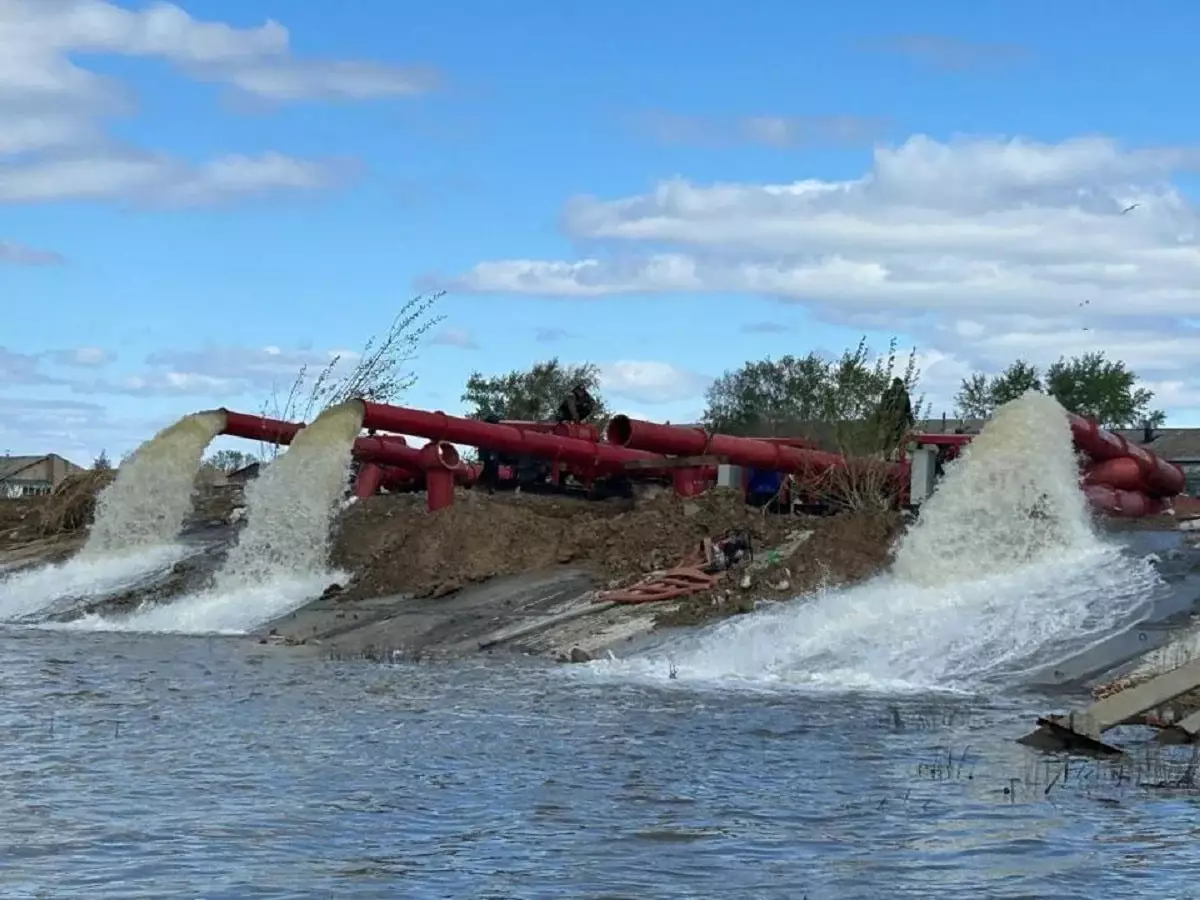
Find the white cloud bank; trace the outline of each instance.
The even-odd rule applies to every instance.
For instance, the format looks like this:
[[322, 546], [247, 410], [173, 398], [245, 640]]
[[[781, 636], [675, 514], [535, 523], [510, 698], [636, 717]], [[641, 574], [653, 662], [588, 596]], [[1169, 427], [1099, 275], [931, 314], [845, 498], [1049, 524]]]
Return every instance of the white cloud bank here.
[[1103, 137], [1083, 137], [1050, 144], [1023, 139], [959, 138], [944, 143], [918, 134], [897, 146], [876, 148], [869, 170], [846, 182], [805, 179], [783, 184], [663, 182], [646, 193], [611, 200], [582, 196], [568, 200], [561, 220], [568, 235], [602, 247], [608, 252], [574, 260], [509, 259], [481, 263], [449, 283], [459, 290], [593, 299], [615, 294], [748, 293], [804, 305], [837, 322], [911, 334], [942, 369], [998, 368], [1021, 354], [1043, 364], [1068, 353], [1102, 349], [1128, 362], [1177, 406], [1200, 407], [1200, 385], [1190, 371], [1200, 332], [1182, 320], [1200, 310], [1200, 209], [1175, 180], [1200, 168], [1200, 147], [1128, 148]]
[[403, 67], [364, 61], [302, 59], [292, 54], [288, 30], [273, 20], [249, 29], [195, 19], [175, 4], [153, 3], [132, 10], [105, 0], [0, 0], [0, 204], [82, 199], [184, 206], [211, 204], [269, 192], [318, 190], [338, 184], [354, 171], [345, 160], [304, 160], [273, 152], [250, 155], [233, 154], [195, 163], [129, 146], [107, 136], [104, 120], [133, 112], [137, 106], [129, 86], [75, 63], [79, 54], [160, 59], [193, 80], [224, 85], [237, 95], [261, 102], [352, 101], [423, 93], [437, 86], [437, 73], [423, 66]]

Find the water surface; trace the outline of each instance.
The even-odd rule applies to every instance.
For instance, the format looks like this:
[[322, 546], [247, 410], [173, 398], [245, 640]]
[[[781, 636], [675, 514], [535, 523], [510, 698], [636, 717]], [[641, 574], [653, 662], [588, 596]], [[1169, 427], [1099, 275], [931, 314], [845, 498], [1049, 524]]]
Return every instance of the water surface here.
[[1185, 873], [1200, 862], [1196, 803], [1190, 790], [1150, 790], [1112, 781], [1112, 771], [1077, 765], [1065, 776], [1013, 743], [1042, 703], [770, 693], [627, 684], [520, 662], [412, 666], [316, 661], [240, 640], [12, 631], [0, 635], [4, 659], [0, 801], [0, 895], [62, 897], [587, 897], [670, 898], [1073, 897], [1190, 896]]

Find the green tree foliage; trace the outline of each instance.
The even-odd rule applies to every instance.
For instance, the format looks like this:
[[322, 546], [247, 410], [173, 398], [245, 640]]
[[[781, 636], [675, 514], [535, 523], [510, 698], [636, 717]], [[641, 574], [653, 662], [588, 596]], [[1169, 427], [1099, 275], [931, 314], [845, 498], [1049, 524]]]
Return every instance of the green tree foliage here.
[[249, 453], [237, 450], [223, 449], [210, 454], [205, 460], [205, 464], [226, 473], [230, 473], [238, 470], [257, 461], [257, 457]]
[[573, 387], [580, 384], [586, 387], [597, 402], [597, 408], [589, 420], [598, 424], [608, 417], [608, 412], [599, 391], [599, 368], [591, 363], [567, 365], [554, 358], [547, 361], [538, 362], [530, 370], [514, 370], [504, 375], [488, 377], [477, 371], [470, 374], [461, 400], [473, 407], [467, 416], [478, 419], [494, 416], [504, 419], [544, 421], [552, 419], [560, 403]]
[[997, 407], [1018, 397], [1030, 389], [1044, 391], [1054, 396], [1067, 410], [1096, 419], [1105, 428], [1130, 428], [1149, 422], [1157, 427], [1165, 421], [1165, 413], [1150, 407], [1155, 395], [1149, 389], [1139, 386], [1137, 375], [1128, 369], [1124, 362], [1108, 360], [1103, 352], [1092, 352], [1075, 357], [1061, 358], [1047, 368], [1044, 374], [1027, 362], [1019, 359], [999, 375], [990, 377], [978, 372], [963, 381], [956, 399], [958, 414], [964, 418], [986, 418], [991, 416]]
[[1018, 359], [1003, 372], [990, 377], [982, 373], [976, 373], [963, 380], [955, 399], [958, 416], [967, 419], [989, 418], [998, 406], [1020, 397], [1028, 390], [1044, 391], [1041, 375], [1036, 367], [1022, 359]]
[[1157, 427], [1165, 421], [1165, 412], [1149, 407], [1155, 396], [1151, 390], [1138, 386], [1138, 376], [1127, 368], [1123, 361], [1109, 361], [1102, 352], [1093, 352], [1069, 359], [1062, 359], [1048, 367], [1045, 376], [1046, 389], [1068, 410], [1093, 418], [1106, 428], [1135, 428], [1146, 421]]
[[[845, 351], [839, 359], [830, 359], [816, 353], [748, 362], [739, 369], [728, 371], [714, 381], [706, 393], [705, 425], [713, 430], [736, 434], [794, 434], [805, 425], [833, 427], [837, 442], [854, 452], [872, 452], [889, 448], [879, 446], [881, 424], [878, 419], [880, 401], [894, 378], [900, 378], [911, 396], [916, 391], [920, 375], [914, 350], [903, 367], [898, 364], [895, 339], [890, 342], [886, 353], [874, 355], [864, 337], [855, 348]], [[914, 415], [920, 416], [921, 399], [913, 398]]]
[[101, 450], [99, 454], [94, 460], [92, 466], [92, 471], [111, 471], [113, 467], [109, 459], [105, 450]]

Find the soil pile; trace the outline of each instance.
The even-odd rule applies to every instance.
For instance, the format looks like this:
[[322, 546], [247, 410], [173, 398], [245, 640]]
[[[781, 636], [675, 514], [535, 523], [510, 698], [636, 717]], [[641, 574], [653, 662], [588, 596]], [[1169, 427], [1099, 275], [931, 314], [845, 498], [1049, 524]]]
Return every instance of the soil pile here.
[[591, 502], [563, 497], [495, 495], [461, 491], [454, 506], [434, 514], [426, 513], [422, 495], [377, 496], [355, 504], [340, 520], [333, 562], [357, 575], [346, 596], [367, 597], [406, 592], [418, 596], [439, 596], [490, 577], [571, 564], [591, 568], [605, 581], [614, 582], [675, 565], [698, 549], [703, 537], [717, 537], [732, 529], [746, 529], [759, 543], [777, 538], [786, 530], [777, 521], [745, 506], [735, 494], [713, 490], [700, 498], [685, 501], [668, 494], [635, 503], [628, 501]]
[[[758, 554], [787, 543], [789, 533], [814, 531], [788, 558], [771, 562], [754, 580], [757, 585], [776, 577], [788, 579], [798, 593], [808, 584], [857, 578], [878, 570], [889, 553], [893, 524], [880, 518], [803, 519], [765, 515], [745, 505], [737, 492], [713, 490], [696, 499], [680, 499], [668, 493], [640, 501], [590, 502], [559, 497], [495, 495], [461, 491], [454, 506], [433, 514], [425, 512], [423, 495], [378, 496], [355, 504], [342, 516], [336, 537], [334, 563], [356, 575], [342, 597], [360, 599], [396, 593], [438, 597], [487, 578], [569, 564], [591, 569], [609, 586], [625, 585], [649, 573], [673, 567], [697, 553], [704, 538], [718, 538], [731, 531], [747, 531]], [[740, 575], [733, 571], [723, 581], [737, 585]], [[712, 606], [711, 596], [688, 606]]]

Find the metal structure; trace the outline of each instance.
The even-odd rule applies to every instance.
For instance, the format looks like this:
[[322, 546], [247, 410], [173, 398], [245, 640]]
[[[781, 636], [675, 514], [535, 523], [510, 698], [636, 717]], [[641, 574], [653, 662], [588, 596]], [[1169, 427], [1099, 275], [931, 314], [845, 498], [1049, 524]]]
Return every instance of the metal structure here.
[[[427, 490], [430, 510], [452, 504], [454, 484], [471, 485], [480, 478], [480, 467], [465, 465], [453, 444], [469, 445], [519, 461], [533, 460], [551, 484], [560, 486], [568, 474], [592, 491], [598, 480], [650, 478], [671, 482], [677, 495], [692, 496], [707, 490], [717, 482], [719, 467], [725, 466], [727, 483], [738, 469], [744, 489], [754, 472], [777, 472], [792, 476], [801, 491], [820, 490], [830, 472], [853, 471], [860, 461], [816, 449], [803, 439], [790, 437], [750, 438], [713, 433], [697, 427], [664, 425], [619, 415], [610, 419], [603, 438], [593, 426], [581, 423], [488, 422], [362, 400], [362, 426], [371, 433], [355, 441], [353, 455], [359, 467], [355, 495], [365, 498], [381, 490]], [[1084, 490], [1093, 507], [1112, 515], [1135, 517], [1160, 512], [1169, 498], [1184, 491], [1184, 473], [1173, 464], [1080, 416], [1069, 416], [1074, 445], [1089, 459], [1084, 466]], [[919, 505], [933, 492], [942, 464], [958, 455], [974, 436], [967, 434], [917, 434], [910, 437], [905, 458], [885, 465], [884, 478], [893, 482], [898, 503]], [[289, 444], [303, 425], [224, 410], [224, 434], [278, 444]], [[410, 447], [401, 435], [421, 436], [430, 442], [421, 448]]]

